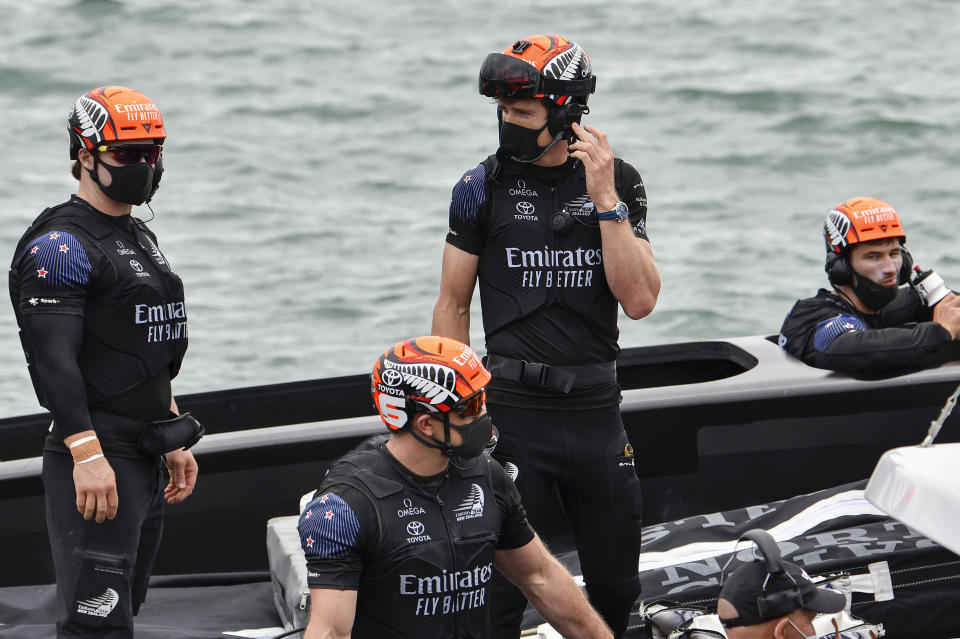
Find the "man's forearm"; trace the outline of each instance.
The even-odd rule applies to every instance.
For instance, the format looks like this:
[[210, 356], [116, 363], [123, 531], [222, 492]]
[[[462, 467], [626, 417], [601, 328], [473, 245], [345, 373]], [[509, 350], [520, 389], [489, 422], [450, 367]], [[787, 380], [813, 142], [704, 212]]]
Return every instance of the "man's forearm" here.
[[562, 565], [552, 557], [543, 573], [538, 578], [532, 579], [521, 588], [528, 599], [541, 614], [560, 634], [569, 639], [600, 639], [612, 638], [612, 632], [599, 615], [593, 608]]
[[941, 326], [933, 322], [925, 322], [910, 328], [888, 328], [846, 332], [834, 338], [823, 352], [812, 349], [811, 354], [816, 360], [813, 365], [846, 373], [875, 373], [900, 367], [912, 365], [931, 353], [951, 343], [949, 332]]
[[658, 298], [661, 284], [659, 272], [656, 266], [649, 243], [634, 236], [633, 232], [626, 222], [602, 221], [601, 226], [603, 261], [604, 270], [608, 285], [630, 319], [638, 319], [651, 313]]
[[350, 633], [344, 634], [338, 634], [334, 628], [321, 628], [319, 624], [314, 624], [312, 625], [308, 625], [303, 635], [303, 639], [350, 639]]
[[459, 309], [453, 302], [439, 299], [435, 305], [431, 333], [438, 336], [450, 337], [469, 345], [470, 316], [469, 307]]

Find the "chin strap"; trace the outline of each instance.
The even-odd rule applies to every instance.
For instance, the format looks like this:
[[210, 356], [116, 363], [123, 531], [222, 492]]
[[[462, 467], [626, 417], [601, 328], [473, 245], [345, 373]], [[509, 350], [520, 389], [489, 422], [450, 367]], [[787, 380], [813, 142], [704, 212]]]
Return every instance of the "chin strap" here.
[[88, 169], [84, 168], [93, 181], [95, 183], [99, 185], [100, 183], [98, 175], [98, 165], [99, 161], [98, 157], [98, 153], [92, 152], [90, 154], [93, 158], [93, 169]]
[[471, 459], [472, 462], [465, 466], [460, 465], [453, 460], [461, 459], [454, 451], [453, 447], [450, 443], [450, 428], [449, 415], [444, 412], [442, 419], [444, 426], [444, 443], [439, 443], [434, 440], [424, 438], [417, 434], [411, 425], [409, 433], [419, 442], [423, 445], [432, 448], [439, 449], [443, 455], [449, 458], [449, 463], [455, 467], [462, 470], [467, 470], [473, 468], [479, 460], [479, 456]]
[[444, 426], [444, 443], [439, 443], [434, 440], [424, 438], [417, 434], [412, 425], [409, 432], [416, 440], [425, 446], [438, 449], [447, 457], [453, 457], [455, 454], [452, 446], [450, 442], [450, 431], [449, 416], [444, 413], [442, 419]]

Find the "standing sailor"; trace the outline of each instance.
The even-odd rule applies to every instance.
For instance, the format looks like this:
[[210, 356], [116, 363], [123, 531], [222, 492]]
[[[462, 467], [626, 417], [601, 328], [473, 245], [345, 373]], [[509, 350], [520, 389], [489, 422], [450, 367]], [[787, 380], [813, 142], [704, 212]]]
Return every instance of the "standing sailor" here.
[[[534, 528], [545, 529], [557, 488], [574, 534], [589, 598], [618, 636], [623, 633], [639, 587], [637, 564], [640, 547], [641, 492], [619, 407], [620, 395], [616, 377], [618, 303], [632, 320], [652, 312], [660, 290], [660, 280], [645, 229], [646, 195], [640, 175], [630, 164], [614, 157], [605, 133], [579, 122], [596, 83], [587, 54], [579, 45], [555, 34], [522, 38], [500, 53], [489, 53], [480, 70], [480, 94], [496, 99], [500, 136], [500, 150], [463, 175], [453, 190], [439, 294], [433, 317], [433, 333], [468, 341], [471, 299], [478, 280], [489, 367], [494, 378], [489, 391], [490, 412], [501, 434], [494, 456], [513, 472]], [[517, 636], [524, 600], [514, 588], [496, 592], [493, 603], [497, 637]]]
[[96, 88], [78, 98], [67, 118], [73, 176], [79, 180], [78, 191], [69, 201], [44, 210], [19, 240], [10, 271], [10, 292], [30, 373], [39, 401], [54, 417], [44, 446], [42, 477], [45, 490], [46, 517], [57, 580], [58, 609], [57, 632], [59, 638], [132, 638], [134, 617], [143, 599], [161, 535], [164, 496], [169, 504], [181, 502], [192, 493], [199, 468], [188, 448], [202, 435], [202, 427], [187, 414], [180, 417], [170, 388], [187, 348], [186, 316], [182, 284], [144, 223], [130, 215], [132, 207], [150, 201], [160, 182], [165, 127], [158, 107], [142, 93], [120, 86]]

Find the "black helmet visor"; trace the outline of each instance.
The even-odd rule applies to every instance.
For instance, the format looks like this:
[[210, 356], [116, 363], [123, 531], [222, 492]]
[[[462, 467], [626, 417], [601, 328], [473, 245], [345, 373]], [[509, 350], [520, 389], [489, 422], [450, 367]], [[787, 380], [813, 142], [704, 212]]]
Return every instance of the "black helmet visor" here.
[[531, 98], [541, 95], [585, 96], [595, 91], [596, 80], [595, 76], [577, 80], [561, 80], [544, 77], [537, 68], [528, 62], [502, 53], [490, 53], [482, 64], [479, 76], [479, 91], [481, 95], [499, 99], [503, 98], [508, 99]]
[[538, 69], [528, 62], [500, 53], [491, 53], [486, 58], [481, 67], [479, 78], [479, 92], [487, 97], [512, 99], [521, 98], [531, 98], [540, 93], [541, 74]]

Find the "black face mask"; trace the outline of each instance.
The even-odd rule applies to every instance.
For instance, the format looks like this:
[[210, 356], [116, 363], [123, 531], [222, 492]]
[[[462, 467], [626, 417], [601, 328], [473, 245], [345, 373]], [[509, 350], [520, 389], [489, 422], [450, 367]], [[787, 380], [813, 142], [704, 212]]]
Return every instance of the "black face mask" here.
[[[87, 170], [91, 177], [99, 186], [102, 192], [109, 198], [116, 201], [136, 205], [144, 203], [155, 191], [154, 166], [146, 162], [140, 162], [131, 165], [117, 166], [98, 162], [95, 158], [93, 170]], [[98, 164], [102, 165], [109, 173], [111, 177], [111, 182], [109, 186], [104, 186], [99, 180], [97, 173]]]
[[[493, 437], [494, 429], [491, 418], [487, 413], [467, 424], [457, 426], [450, 423], [450, 427], [460, 433], [463, 442], [457, 446], [450, 445], [449, 448], [453, 455], [466, 459], [475, 458], [483, 452]], [[450, 440], [447, 434], [446, 439]]]
[[560, 133], [545, 147], [540, 146], [537, 141], [541, 132], [547, 128], [547, 123], [538, 129], [532, 129], [501, 121], [499, 130], [500, 148], [497, 153], [498, 157], [506, 157], [515, 161], [528, 163], [538, 160], [553, 147], [560, 138]]
[[[492, 441], [494, 434], [494, 428], [490, 416], [486, 414], [479, 417], [472, 422], [459, 426], [450, 423], [448, 414], [444, 414], [442, 418], [444, 425], [444, 440], [440, 441], [430, 438], [425, 438], [417, 434], [415, 430], [410, 430], [411, 435], [423, 445], [441, 450], [448, 457], [456, 456], [462, 459], [470, 459], [478, 457]], [[450, 431], [451, 427], [460, 433], [462, 441], [460, 445], [454, 446], [450, 443]]]
[[874, 311], [878, 311], [896, 298], [898, 291], [898, 287], [884, 287], [874, 282], [865, 276], [854, 271], [854, 280], [853, 289], [856, 295], [863, 304]]

